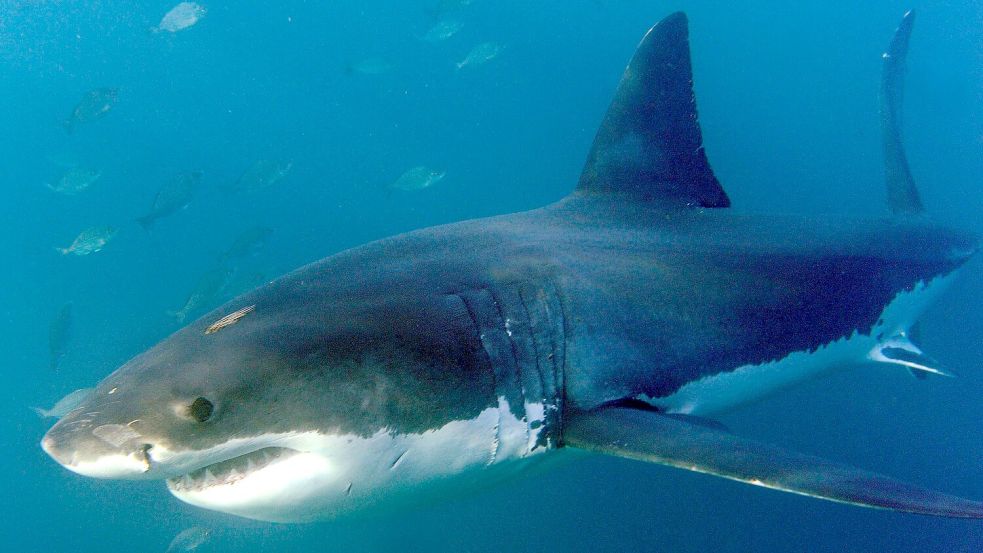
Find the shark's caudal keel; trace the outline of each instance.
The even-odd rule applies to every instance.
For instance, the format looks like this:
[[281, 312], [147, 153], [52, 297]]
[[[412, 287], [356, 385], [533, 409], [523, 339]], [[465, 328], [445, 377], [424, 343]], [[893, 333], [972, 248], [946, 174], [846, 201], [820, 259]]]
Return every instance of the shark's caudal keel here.
[[746, 364], [729, 371], [709, 375], [689, 381], [671, 393], [661, 397], [653, 397], [643, 393], [636, 397], [665, 412], [706, 416], [715, 414], [758, 399], [786, 387], [835, 370], [849, 367], [888, 368], [892, 370], [898, 367], [906, 368], [916, 375], [929, 374], [951, 376], [909, 339], [910, 330], [926, 307], [932, 303], [951, 283], [957, 273], [917, 282], [910, 290], [900, 291], [881, 312], [874, 326], [868, 330], [859, 328], [848, 335], [813, 349], [792, 351], [783, 358], [756, 364]]
[[696, 115], [685, 16], [676, 13], [655, 26], [641, 42], [602, 123], [576, 191], [556, 204], [534, 211], [429, 228], [361, 246], [302, 268], [219, 308], [130, 361], [106, 378], [83, 404], [60, 420], [41, 441], [43, 449], [66, 468], [92, 478], [161, 479], [175, 497], [192, 505], [251, 518], [275, 521], [304, 521], [372, 510], [403, 508], [472, 490], [563, 456], [558, 449], [580, 449], [658, 463], [838, 502], [942, 516], [983, 518], [983, 505], [726, 433], [705, 417], [840, 367], [862, 365], [900, 368], [919, 374], [947, 374], [913, 342], [917, 318], [978, 248], [976, 237], [927, 222], [900, 143], [899, 115], [904, 58], [913, 21], [908, 14], [885, 56], [882, 105], [891, 217], [861, 219], [735, 215], [707, 160]]

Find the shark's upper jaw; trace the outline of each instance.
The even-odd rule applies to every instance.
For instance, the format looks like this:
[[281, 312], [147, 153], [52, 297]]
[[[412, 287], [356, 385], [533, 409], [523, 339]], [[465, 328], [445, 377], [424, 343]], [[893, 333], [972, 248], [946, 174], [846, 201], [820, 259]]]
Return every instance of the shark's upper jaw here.
[[84, 476], [107, 479], [137, 479], [142, 477], [150, 471], [151, 463], [147, 455], [147, 447], [128, 452], [121, 451], [115, 452], [109, 452], [93, 457], [80, 455], [78, 450], [69, 450], [59, 447], [56, 440], [47, 434], [41, 443], [42, 449], [50, 456], [67, 469]]
[[41, 442], [42, 449], [57, 462], [69, 470], [85, 476], [108, 479], [151, 479], [156, 477], [152, 474], [153, 462], [151, 456], [152, 444], [143, 435], [128, 424], [96, 424], [97, 411], [76, 413], [61, 420], [47, 432]]

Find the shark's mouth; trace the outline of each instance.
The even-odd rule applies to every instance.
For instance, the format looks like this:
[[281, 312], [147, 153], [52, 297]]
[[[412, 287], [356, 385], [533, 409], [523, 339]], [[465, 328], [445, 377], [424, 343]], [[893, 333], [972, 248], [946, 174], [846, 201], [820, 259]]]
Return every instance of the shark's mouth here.
[[311, 443], [291, 443], [297, 447], [282, 447], [283, 439], [263, 441], [268, 444], [273, 441], [279, 445], [258, 448], [247, 453], [198, 468], [184, 475], [166, 479], [166, 485], [171, 494], [180, 500], [195, 506], [261, 520], [286, 522], [308, 520], [312, 518], [307, 505], [321, 497], [332, 499], [345, 499], [351, 487], [347, 480], [341, 481], [336, 464], [318, 448], [311, 449]]
[[292, 449], [280, 447], [267, 447], [246, 454], [200, 468], [185, 475], [167, 479], [167, 486], [170, 491], [177, 494], [199, 492], [220, 486], [234, 485], [272, 466], [283, 462], [301, 452]]

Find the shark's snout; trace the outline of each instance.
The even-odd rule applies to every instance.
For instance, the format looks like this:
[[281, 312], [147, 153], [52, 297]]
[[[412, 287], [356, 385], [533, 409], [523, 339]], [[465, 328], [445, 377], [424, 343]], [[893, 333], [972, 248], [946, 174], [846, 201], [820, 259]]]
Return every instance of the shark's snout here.
[[140, 434], [125, 425], [111, 424], [93, 426], [86, 421], [63, 421], [54, 426], [44, 437], [41, 442], [42, 449], [57, 462], [66, 468], [81, 475], [98, 478], [121, 479], [130, 479], [139, 478], [147, 474], [151, 468], [150, 452], [153, 446], [145, 441]]

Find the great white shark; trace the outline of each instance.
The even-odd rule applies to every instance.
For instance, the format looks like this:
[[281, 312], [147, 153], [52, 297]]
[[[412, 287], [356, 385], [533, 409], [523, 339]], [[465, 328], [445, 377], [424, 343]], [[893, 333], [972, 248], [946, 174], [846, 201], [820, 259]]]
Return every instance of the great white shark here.
[[71, 471], [96, 478], [165, 480], [173, 496], [192, 505], [265, 521], [305, 521], [376, 509], [403, 508], [483, 486], [565, 457], [577, 449], [655, 462], [837, 502], [941, 516], [983, 518], [983, 504], [914, 486], [881, 475], [736, 436], [714, 422], [712, 416], [807, 379], [858, 363], [896, 366], [918, 374], [943, 373], [912, 340], [912, 330], [924, 308], [944, 289], [979, 246], [976, 236], [934, 224], [924, 213], [902, 149], [900, 126], [901, 89], [912, 14], [905, 17], [884, 57], [882, 112], [890, 214], [867, 218], [735, 214], [709, 165], [697, 120], [686, 17], [677, 12], [650, 29], [627, 68], [572, 195], [533, 211], [432, 227], [366, 244], [315, 262], [229, 302], [129, 361], [102, 381], [88, 400], [53, 426], [41, 442], [46, 453]]

